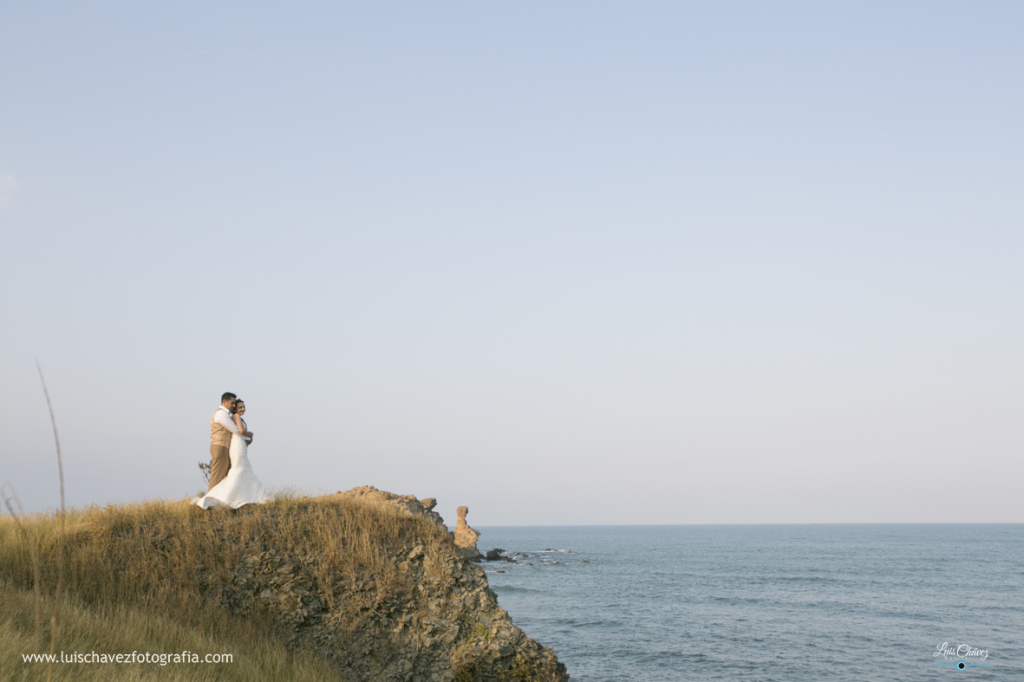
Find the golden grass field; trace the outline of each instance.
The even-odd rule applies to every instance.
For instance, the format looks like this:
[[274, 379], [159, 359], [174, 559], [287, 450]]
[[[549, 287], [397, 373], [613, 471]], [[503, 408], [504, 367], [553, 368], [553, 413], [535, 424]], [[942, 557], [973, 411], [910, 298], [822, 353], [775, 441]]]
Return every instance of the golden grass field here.
[[[314, 498], [283, 498], [266, 505], [204, 512], [185, 500], [152, 502], [68, 511], [65, 522], [62, 558], [60, 514], [0, 518], [0, 680], [129, 680], [345, 680], [344, 675], [319, 655], [287, 648], [289, 632], [282, 624], [256, 612], [242, 617], [219, 605], [206, 587], [229, 583], [244, 554], [263, 547], [291, 556], [306, 557], [317, 581], [325, 585], [371, 586], [374, 601], [406, 598], [415, 587], [405, 580], [392, 559], [396, 550], [413, 541], [438, 560], [425, 563], [444, 581], [448, 563], [441, 559], [452, 551], [445, 531], [418, 518], [405, 517], [334, 496]], [[190, 652], [197, 655], [232, 653], [233, 663], [105, 664], [23, 664], [22, 654], [50, 652], [51, 648], [69, 653]], [[63, 596], [55, 633], [50, 621], [63, 562]], [[40, 597], [35, 596], [33, 547], [38, 555]], [[359, 604], [352, 604], [351, 628], [359, 626]]]

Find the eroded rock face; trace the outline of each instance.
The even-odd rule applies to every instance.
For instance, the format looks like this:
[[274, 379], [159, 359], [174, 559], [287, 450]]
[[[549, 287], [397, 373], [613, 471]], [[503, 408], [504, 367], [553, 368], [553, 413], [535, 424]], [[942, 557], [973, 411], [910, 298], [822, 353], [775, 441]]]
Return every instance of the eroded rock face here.
[[420, 535], [408, 533], [382, 549], [384, 559], [398, 570], [396, 580], [406, 586], [405, 597], [383, 594], [370, 575], [341, 576], [322, 570], [317, 550], [297, 552], [284, 550], [258, 535], [237, 536], [233, 525], [226, 525], [223, 541], [238, 547], [240, 560], [228, 582], [209, 580], [206, 575], [197, 576], [198, 588], [238, 615], [267, 615], [291, 632], [289, 646], [323, 654], [350, 679], [395, 682], [481, 682], [499, 680], [566, 682], [570, 677], [553, 652], [525, 635], [499, 605], [483, 570], [463, 557], [453, 541], [455, 535], [474, 544], [479, 534], [465, 523], [466, 507], [460, 509], [457, 532], [449, 534], [440, 516], [432, 511], [437, 501], [397, 495], [366, 486], [338, 494], [389, 513], [415, 517], [446, 530], [431, 544]]
[[480, 533], [467, 525], [466, 518], [468, 511], [468, 507], [464, 506], [460, 506], [457, 510], [458, 516], [456, 529], [454, 532], [454, 542], [458, 553], [461, 557], [472, 560], [477, 560], [482, 557], [476, 546]]

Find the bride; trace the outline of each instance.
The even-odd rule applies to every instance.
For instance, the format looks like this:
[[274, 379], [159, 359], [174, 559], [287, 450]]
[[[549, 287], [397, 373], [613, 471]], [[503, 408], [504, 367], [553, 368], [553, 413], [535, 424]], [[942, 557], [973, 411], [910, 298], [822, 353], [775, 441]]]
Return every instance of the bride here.
[[268, 502], [271, 498], [264, 486], [252, 472], [247, 455], [247, 445], [252, 439], [248, 432], [242, 416], [245, 412], [244, 401], [237, 400], [231, 417], [238, 429], [237, 433], [232, 434], [229, 448], [230, 468], [226, 476], [202, 497], [196, 499], [195, 503], [203, 509], [220, 506], [236, 509], [246, 504]]

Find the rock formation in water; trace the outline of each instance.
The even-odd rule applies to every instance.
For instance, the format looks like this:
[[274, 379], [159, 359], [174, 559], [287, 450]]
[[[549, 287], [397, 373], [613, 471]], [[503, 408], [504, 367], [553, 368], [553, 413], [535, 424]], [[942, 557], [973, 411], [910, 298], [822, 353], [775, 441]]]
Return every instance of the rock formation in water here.
[[482, 557], [476, 546], [480, 533], [469, 526], [466, 521], [466, 517], [468, 513], [468, 507], [464, 506], [460, 506], [457, 510], [458, 517], [456, 530], [454, 532], [454, 541], [458, 554], [462, 557], [471, 560], [477, 560]]

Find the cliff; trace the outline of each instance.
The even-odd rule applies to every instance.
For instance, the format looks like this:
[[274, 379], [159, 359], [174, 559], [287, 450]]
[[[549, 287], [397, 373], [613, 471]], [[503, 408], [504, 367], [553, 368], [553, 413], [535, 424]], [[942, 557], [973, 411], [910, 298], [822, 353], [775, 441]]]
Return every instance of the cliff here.
[[[462, 555], [430, 501], [395, 495], [367, 487], [329, 496], [278, 500], [271, 504], [205, 512], [185, 502], [157, 502], [71, 513], [66, 531], [65, 568], [66, 611], [82, 611], [102, 629], [104, 616], [113, 606], [182, 625], [183, 632], [199, 629], [215, 637], [219, 632], [255, 659], [281, 647], [296, 664], [313, 670], [302, 679], [387, 680], [421, 682], [468, 682], [476, 680], [568, 680], [564, 667], [550, 650], [525, 636], [499, 606], [482, 570]], [[48, 642], [49, 631], [32, 636], [29, 610], [33, 569], [29, 547], [34, 541], [40, 553], [44, 603], [56, 583], [56, 518], [32, 517], [20, 531], [9, 518], [0, 523], [0, 595], [11, 610], [2, 626], [25, 642]], [[68, 636], [79, 649], [89, 648], [89, 633], [66, 631], [60, 648], [70, 650]], [[262, 679], [284, 679], [271, 673]]]

